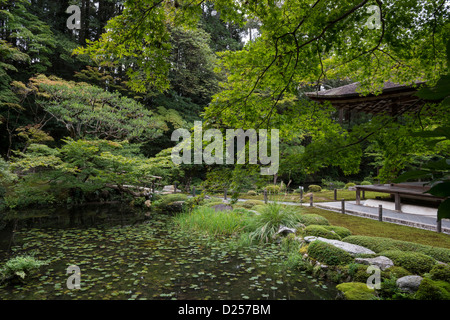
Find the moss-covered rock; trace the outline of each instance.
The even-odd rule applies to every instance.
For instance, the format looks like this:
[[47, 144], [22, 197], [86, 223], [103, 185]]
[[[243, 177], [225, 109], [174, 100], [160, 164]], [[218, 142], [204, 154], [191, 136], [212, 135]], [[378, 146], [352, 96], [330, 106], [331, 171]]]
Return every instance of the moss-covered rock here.
[[434, 259], [428, 256], [418, 252], [405, 252], [398, 250], [390, 250], [382, 253], [382, 255], [388, 257], [393, 261], [396, 266], [401, 266], [409, 271], [414, 274], [422, 274], [430, 271], [436, 263]]
[[350, 300], [372, 300], [376, 298], [375, 291], [374, 289], [370, 289], [365, 283], [359, 282], [349, 282], [345, 283], [342, 283], [336, 286], [336, 287], [342, 294], [345, 299]]
[[315, 240], [309, 244], [307, 251], [309, 257], [318, 260], [318, 261], [330, 266], [343, 265], [353, 262], [354, 258], [350, 254], [343, 250], [323, 241]]
[[318, 225], [309, 225], [303, 229], [303, 235], [306, 236], [313, 236], [325, 238], [329, 239], [333, 239], [340, 240], [341, 238], [336, 232], [329, 230], [324, 226]]
[[429, 256], [435, 259], [446, 263], [450, 263], [450, 249], [446, 248], [433, 247], [428, 245], [425, 245], [407, 241], [398, 240], [387, 238], [382, 237], [360, 236], [352, 236], [345, 237], [343, 241], [363, 246], [368, 248], [378, 253], [389, 250], [397, 250], [413, 252], [419, 252]]
[[448, 265], [438, 264], [434, 266], [433, 267], [430, 271], [430, 275], [431, 279], [436, 280], [440, 280], [445, 281], [450, 283], [450, 266]]
[[325, 218], [317, 214], [300, 214], [299, 217], [300, 222], [306, 226], [313, 225], [330, 225], [329, 221]]
[[421, 283], [418, 290], [415, 294], [414, 298], [421, 300], [450, 300], [450, 283], [443, 281], [438, 281], [432, 280], [428, 278], [424, 278]]

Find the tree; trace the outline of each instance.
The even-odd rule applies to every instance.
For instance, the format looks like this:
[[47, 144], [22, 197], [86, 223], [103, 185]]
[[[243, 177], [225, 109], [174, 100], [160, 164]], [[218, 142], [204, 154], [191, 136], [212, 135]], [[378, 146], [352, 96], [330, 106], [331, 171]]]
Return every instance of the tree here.
[[[109, 93], [100, 88], [81, 82], [65, 81], [55, 77], [46, 78], [43, 74], [30, 79], [32, 91], [36, 96], [36, 103], [52, 118], [63, 125], [71, 138], [93, 138], [111, 140], [120, 140], [127, 139], [133, 141], [148, 141], [160, 136], [165, 129], [167, 129], [165, 119], [170, 120], [176, 126], [182, 123], [182, 118], [167, 118], [167, 110], [161, 109], [162, 114], [158, 114], [158, 110], [152, 111], [148, 110], [139, 103], [132, 99], [124, 97], [117, 93]], [[42, 124], [49, 119], [44, 117], [41, 121]]]

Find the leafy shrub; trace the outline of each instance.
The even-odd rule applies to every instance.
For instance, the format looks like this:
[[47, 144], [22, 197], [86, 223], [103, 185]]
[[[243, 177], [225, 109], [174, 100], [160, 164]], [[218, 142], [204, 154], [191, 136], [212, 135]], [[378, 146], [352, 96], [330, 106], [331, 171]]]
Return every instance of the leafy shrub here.
[[405, 276], [411, 275], [411, 272], [410, 272], [404, 268], [399, 266], [393, 266], [383, 271], [382, 272], [382, 278], [392, 278], [398, 279]]
[[250, 222], [247, 228], [252, 238], [260, 242], [269, 242], [278, 230], [280, 225], [292, 228], [296, 228], [301, 223], [300, 218], [300, 214], [296, 213], [292, 208], [283, 206], [276, 203], [272, 203], [263, 207], [259, 215], [253, 217]]
[[351, 263], [341, 268], [343, 269], [340, 269], [347, 273], [347, 275], [351, 277], [352, 281], [361, 282], [366, 282], [368, 278], [369, 278], [371, 274], [367, 273], [367, 268], [370, 266], [357, 263]]
[[264, 205], [264, 202], [259, 200], [248, 200], [246, 201], [241, 205], [245, 208], [250, 209], [257, 205]]
[[395, 265], [400, 266], [415, 274], [422, 274], [430, 271], [436, 263], [434, 259], [428, 256], [421, 253], [415, 252], [406, 252], [398, 250], [391, 250], [380, 253], [389, 258], [393, 261]]
[[325, 218], [317, 214], [300, 214], [299, 217], [300, 222], [306, 226], [313, 225], [328, 225], [330, 224], [328, 220]]
[[247, 195], [252, 196], [256, 196], [257, 194], [257, 192], [253, 190], [249, 190], [247, 193]]
[[323, 242], [318, 240], [315, 240], [309, 244], [307, 252], [308, 252], [308, 256], [319, 261], [324, 263], [327, 265], [344, 265], [348, 264], [354, 260], [352, 256], [347, 252], [328, 243]]
[[437, 264], [431, 269], [430, 274], [431, 279], [436, 280], [440, 280], [448, 282], [450, 282], [450, 267], [449, 265]]
[[361, 182], [360, 185], [371, 185], [373, 184], [369, 181], [367, 181], [365, 180]]
[[330, 190], [336, 189], [340, 189], [344, 188], [345, 184], [344, 182], [338, 181], [328, 181], [324, 179], [322, 179], [322, 185], [326, 188]]
[[320, 186], [316, 185], [309, 185], [308, 188], [308, 192], [319, 192], [323, 189]]
[[304, 236], [313, 236], [325, 238], [329, 239], [333, 239], [340, 240], [341, 238], [338, 234], [327, 229], [323, 226], [319, 225], [309, 225], [303, 230], [304, 232]]
[[278, 194], [280, 191], [280, 186], [278, 185], [267, 185], [266, 188], [267, 192], [273, 194]]
[[450, 283], [443, 281], [436, 281], [426, 278], [424, 278], [421, 283], [417, 291], [414, 296], [415, 299], [424, 300], [450, 300]]
[[14, 279], [24, 280], [26, 276], [30, 275], [33, 271], [39, 269], [42, 265], [46, 265], [48, 262], [38, 260], [31, 256], [19, 256], [9, 259], [0, 270], [0, 281], [6, 281]]
[[188, 199], [187, 195], [183, 194], [170, 194], [166, 195], [163, 195], [160, 200], [154, 202], [152, 207], [155, 211], [165, 213], [181, 212], [182, 210], [182, 206], [178, 205], [179, 201], [185, 201]]
[[343, 241], [363, 246], [368, 248], [372, 250], [377, 253], [384, 251], [391, 250], [396, 250], [418, 252], [422, 253], [431, 257], [441, 262], [450, 263], [450, 249], [433, 247], [428, 245], [418, 244], [417, 243], [381, 237], [361, 236], [349, 236], [345, 238], [344, 237]]
[[352, 187], [356, 185], [355, 183], [350, 182], [344, 185], [346, 186], [343, 188], [348, 189], [350, 187]]

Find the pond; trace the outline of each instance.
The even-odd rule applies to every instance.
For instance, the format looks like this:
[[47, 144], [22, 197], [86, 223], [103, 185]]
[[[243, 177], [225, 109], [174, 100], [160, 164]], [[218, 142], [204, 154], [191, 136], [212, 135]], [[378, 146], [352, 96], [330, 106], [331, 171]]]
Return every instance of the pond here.
[[[40, 210], [3, 214], [0, 224], [0, 264], [13, 255], [33, 254], [37, 259], [49, 261], [48, 265], [42, 267], [23, 284], [0, 287], [0, 300], [43, 299], [53, 300], [64, 299], [119, 299], [123, 300], [188, 299], [237, 300], [294, 299], [298, 300], [335, 299], [337, 293], [334, 284], [316, 280], [301, 272], [286, 268], [283, 262], [284, 257], [277, 244], [239, 248], [233, 247], [228, 239], [212, 240], [200, 235], [181, 233], [171, 222], [171, 217], [167, 215], [149, 215], [129, 207], [121, 205], [102, 205], [56, 210]], [[71, 274], [67, 274], [67, 267], [74, 264], [80, 268], [80, 289], [68, 289], [66, 283]]]

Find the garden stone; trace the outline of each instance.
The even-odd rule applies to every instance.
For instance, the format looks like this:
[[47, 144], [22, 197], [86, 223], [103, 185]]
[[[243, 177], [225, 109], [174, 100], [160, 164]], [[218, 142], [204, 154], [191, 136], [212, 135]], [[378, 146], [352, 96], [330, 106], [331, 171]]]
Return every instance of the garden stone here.
[[296, 229], [291, 228], [281, 225], [280, 225], [278, 230], [276, 234], [277, 236], [277, 234], [281, 234], [285, 236], [290, 233], [294, 233], [295, 235]]
[[386, 269], [390, 267], [394, 266], [394, 264], [392, 260], [384, 256], [377, 256], [379, 257], [371, 258], [356, 258], [354, 262], [367, 265], [374, 265], [380, 267], [380, 269], [384, 271]]
[[421, 276], [416, 275], [413, 275], [409, 276], [405, 276], [397, 280], [396, 283], [399, 289], [406, 292], [413, 293], [418, 290], [419, 287], [423, 279]]
[[375, 254], [375, 252], [369, 249], [362, 246], [357, 245], [337, 240], [328, 239], [320, 237], [310, 236], [308, 236], [304, 238], [305, 241], [310, 242], [317, 240], [321, 241], [326, 242], [347, 252], [351, 255], [364, 254]]

